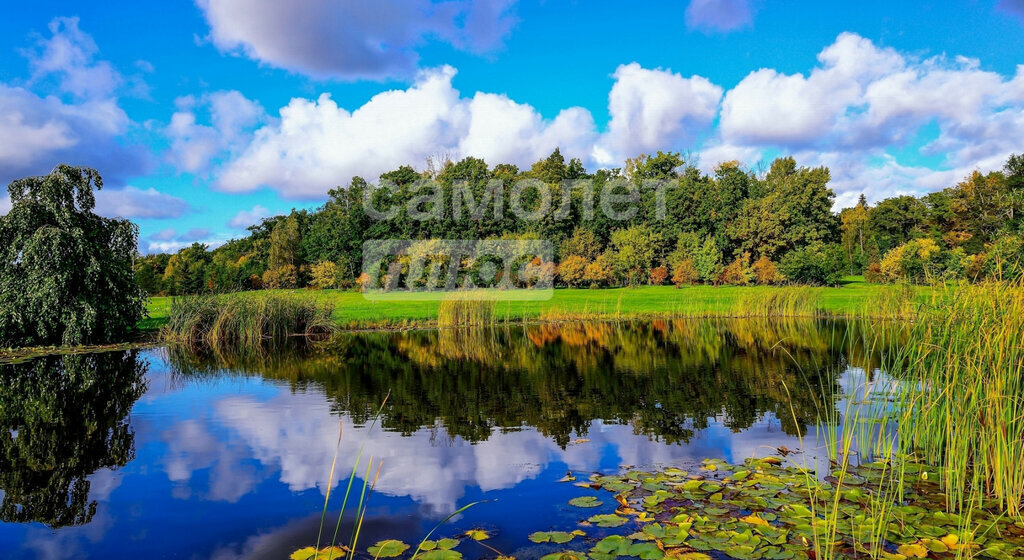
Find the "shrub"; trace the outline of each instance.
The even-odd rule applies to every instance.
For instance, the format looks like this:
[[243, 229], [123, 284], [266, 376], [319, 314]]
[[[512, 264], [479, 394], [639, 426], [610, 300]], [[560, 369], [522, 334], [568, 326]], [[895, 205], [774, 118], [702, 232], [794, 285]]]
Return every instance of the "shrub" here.
[[286, 265], [273, 269], [269, 269], [264, 272], [262, 280], [265, 287], [271, 289], [289, 289], [298, 287], [298, 268], [293, 265]]
[[587, 263], [585, 258], [577, 255], [573, 255], [564, 259], [558, 267], [558, 275], [562, 282], [571, 287], [576, 287], [580, 285], [584, 282], [584, 274]]
[[685, 284], [693, 284], [698, 281], [699, 276], [692, 259], [684, 259], [673, 267], [673, 271], [672, 280], [677, 288]]
[[981, 275], [986, 278], [996, 280], [1004, 280], [1011, 281], [1022, 277], [1022, 264], [1024, 264], [1024, 243], [1020, 237], [1012, 235], [1008, 235], [999, 238], [987, 246], [983, 264], [981, 268]]
[[767, 255], [762, 255], [753, 265], [753, 269], [756, 283], [760, 285], [773, 285], [780, 282], [781, 278], [776, 265]]
[[656, 286], [663, 285], [668, 277], [668, 269], [665, 265], [653, 268], [650, 273], [650, 283]]
[[864, 273], [865, 280], [870, 283], [882, 283], [886, 281], [881, 271], [881, 266], [879, 262], [874, 262], [869, 264]]
[[944, 268], [944, 260], [941, 250], [933, 239], [926, 238], [909, 241], [889, 251], [883, 258], [879, 264], [879, 271], [882, 281], [889, 282], [894, 282], [901, 279], [917, 282], [923, 281], [941, 276]]
[[311, 277], [310, 285], [318, 289], [330, 289], [338, 287], [339, 283], [338, 281], [339, 271], [337, 265], [330, 261], [321, 261], [311, 267], [310, 273]]
[[789, 281], [802, 284], [835, 286], [841, 281], [844, 268], [844, 257], [842, 249], [837, 245], [827, 245], [819, 244], [789, 252], [781, 260], [779, 269]]
[[732, 285], [746, 285], [750, 284], [754, 277], [754, 271], [750, 264], [750, 257], [749, 253], [744, 253], [723, 269], [719, 277], [719, 282], [723, 284]]
[[359, 275], [356, 279], [355, 283], [359, 287], [361, 291], [365, 291], [371, 288], [371, 284], [372, 280], [369, 274], [364, 272]]
[[540, 258], [535, 257], [532, 261], [524, 266], [522, 275], [520, 279], [522, 284], [527, 288], [531, 289], [538, 286], [542, 288], [551, 288], [556, 271], [556, 265], [552, 262], [542, 262]]
[[607, 285], [611, 283], [614, 279], [614, 271], [611, 260], [606, 252], [600, 255], [585, 267], [583, 280], [592, 284]]

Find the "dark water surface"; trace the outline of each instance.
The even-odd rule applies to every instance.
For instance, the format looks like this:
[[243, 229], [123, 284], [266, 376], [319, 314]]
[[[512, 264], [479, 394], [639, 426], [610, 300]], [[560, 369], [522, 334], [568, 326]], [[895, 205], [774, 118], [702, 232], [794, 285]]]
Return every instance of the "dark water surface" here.
[[[486, 499], [438, 531], [447, 537], [476, 526], [497, 532], [487, 545], [524, 560], [555, 551], [552, 546], [529, 543], [526, 534], [551, 528], [571, 530], [579, 519], [605, 510], [580, 510], [565, 504], [582, 489], [557, 481], [571, 471], [584, 477], [594, 471], [615, 472], [622, 466], [690, 465], [708, 457], [735, 461], [777, 453], [777, 447], [810, 449], [822, 443], [816, 418], [842, 409], [842, 399], [877, 374], [878, 358], [864, 349], [865, 328], [825, 321], [788, 323], [748, 320], [544, 325], [477, 331], [428, 331], [345, 335], [316, 348], [273, 352], [261, 358], [200, 356], [169, 348], [35, 359], [27, 363], [0, 365], [0, 558], [180, 558], [184, 559], [281, 558], [315, 541], [340, 425], [344, 429], [335, 482], [346, 481], [360, 446], [383, 464], [359, 539], [361, 549], [382, 538], [398, 538], [414, 544], [447, 514], [472, 501]], [[467, 558], [497, 554], [470, 541], [458, 548]], [[389, 392], [380, 425], [368, 435], [368, 422]]]

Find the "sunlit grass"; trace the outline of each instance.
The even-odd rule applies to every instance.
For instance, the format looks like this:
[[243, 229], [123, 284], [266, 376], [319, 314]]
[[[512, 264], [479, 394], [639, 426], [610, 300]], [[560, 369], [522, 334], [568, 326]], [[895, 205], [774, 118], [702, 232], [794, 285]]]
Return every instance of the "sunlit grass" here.
[[[816, 287], [728, 286], [688, 286], [681, 288], [670, 286], [647, 286], [632, 288], [590, 289], [555, 289], [550, 300], [495, 301], [494, 321], [533, 321], [555, 318], [591, 318], [595, 319], [744, 316], [764, 313], [749, 306], [757, 301], [783, 297], [779, 294], [803, 293], [809, 302], [813, 298], [813, 309], [799, 314], [816, 315], [822, 313], [834, 316], [859, 316], [863, 314], [866, 301], [880, 292], [893, 290], [890, 286], [867, 284], [859, 277], [848, 277], [843, 285], [836, 288]], [[333, 305], [332, 321], [341, 328], [394, 328], [435, 326], [438, 320], [441, 301], [407, 299], [373, 300], [358, 292], [337, 290], [275, 290], [255, 293], [264, 294], [285, 294]], [[141, 324], [140, 328], [154, 329], [167, 323], [170, 298], [156, 297], [149, 302], [150, 318]], [[925, 299], [929, 287], [912, 288], [919, 299]]]

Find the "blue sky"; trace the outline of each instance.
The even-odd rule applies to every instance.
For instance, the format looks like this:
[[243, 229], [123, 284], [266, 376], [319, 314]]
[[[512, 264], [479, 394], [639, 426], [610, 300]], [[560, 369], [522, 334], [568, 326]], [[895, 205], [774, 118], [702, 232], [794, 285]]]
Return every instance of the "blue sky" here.
[[[594, 168], [619, 166], [624, 158], [658, 149], [686, 151], [705, 169], [734, 158], [755, 169], [779, 154], [794, 154], [801, 164], [830, 166], [839, 205], [851, 203], [862, 192], [874, 201], [898, 193], [920, 193], [948, 186], [973, 169], [998, 169], [1008, 153], [1024, 151], [1024, 30], [1024, 0], [941, 2], [822, 2], [747, 0], [630, 3], [509, 0], [385, 0], [363, 3], [332, 0], [199, 0], [192, 2], [39, 2], [6, 9], [0, 32], [0, 181], [49, 171], [58, 161], [97, 167], [107, 181], [98, 209], [138, 221], [142, 251], [171, 250], [196, 240], [215, 244], [236, 235], [262, 216], [321, 204], [327, 190], [358, 175], [368, 178], [405, 163], [421, 169], [428, 155], [474, 156], [525, 165], [557, 147]], [[0, 213], [10, 204], [0, 196]]]

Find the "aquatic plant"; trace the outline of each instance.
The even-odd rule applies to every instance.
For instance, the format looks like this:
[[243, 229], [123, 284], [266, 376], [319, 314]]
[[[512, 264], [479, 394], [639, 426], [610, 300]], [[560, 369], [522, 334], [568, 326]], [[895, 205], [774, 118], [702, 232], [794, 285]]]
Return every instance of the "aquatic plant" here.
[[194, 346], [219, 349], [228, 348], [257, 348], [266, 343], [278, 342], [288, 337], [332, 333], [335, 328], [331, 318], [333, 305], [306, 298], [276, 293], [241, 293], [221, 295], [197, 295], [176, 297], [171, 303], [168, 323], [162, 331], [162, 339]]
[[[912, 558], [952, 558], [972, 555], [997, 559], [1017, 558], [1024, 553], [1024, 526], [994, 510], [975, 508], [967, 515], [946, 513], [937, 469], [912, 461], [877, 461], [820, 474], [798, 466], [786, 466], [780, 457], [750, 458], [738, 465], [715, 459], [705, 459], [693, 474], [674, 467], [652, 472], [631, 471], [610, 475], [595, 474], [577, 486], [612, 493], [618, 506], [613, 513], [594, 515], [580, 525], [604, 527], [623, 527], [632, 533], [607, 535], [589, 548], [590, 559], [609, 560], [623, 555], [649, 560], [668, 558], [710, 558], [705, 553], [719, 552], [736, 559], [878, 558], [901, 560]], [[535, 532], [530, 538], [536, 542], [569, 542], [564, 534]], [[902, 473], [906, 484], [897, 487], [889, 484], [893, 471]]]
[[438, 311], [438, 317], [437, 322], [439, 327], [479, 326], [492, 324], [495, 319], [495, 302], [491, 300], [450, 299], [441, 301]]
[[916, 451], [942, 468], [945, 474], [942, 483], [950, 511], [961, 511], [970, 504], [996, 500], [1007, 514], [1019, 516], [1024, 505], [1024, 391], [1024, 290], [1021, 286], [1002, 283], [987, 283], [976, 285], [955, 285], [938, 292], [929, 305], [923, 306], [901, 333], [905, 338], [898, 351], [884, 360], [883, 367], [901, 380], [899, 427], [903, 451]]
[[821, 316], [826, 313], [819, 307], [819, 291], [806, 286], [788, 286], [764, 290], [753, 291], [745, 293], [737, 300], [735, 312], [736, 316], [751, 317], [812, 317]]

